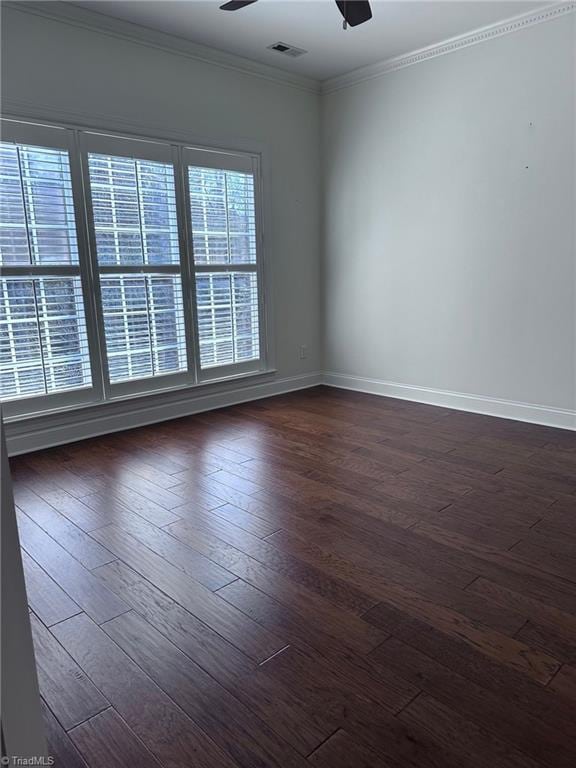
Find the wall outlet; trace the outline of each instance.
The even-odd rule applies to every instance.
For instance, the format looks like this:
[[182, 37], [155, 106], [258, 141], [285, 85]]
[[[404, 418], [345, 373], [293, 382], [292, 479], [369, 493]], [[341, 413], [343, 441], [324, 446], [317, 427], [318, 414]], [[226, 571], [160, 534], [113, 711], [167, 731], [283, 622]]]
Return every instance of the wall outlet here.
[[307, 359], [308, 353], [308, 346], [306, 345], [300, 345], [299, 350], [299, 359], [303, 360]]

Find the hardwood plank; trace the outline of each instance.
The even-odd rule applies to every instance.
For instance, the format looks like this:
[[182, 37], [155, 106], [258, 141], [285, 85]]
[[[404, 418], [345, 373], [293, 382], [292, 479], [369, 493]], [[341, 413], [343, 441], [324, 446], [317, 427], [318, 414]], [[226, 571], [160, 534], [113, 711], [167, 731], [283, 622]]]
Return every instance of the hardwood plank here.
[[[310, 563], [316, 563], [334, 577], [350, 581], [356, 588], [364, 590], [380, 602], [386, 600], [403, 605], [411, 601], [414, 611], [419, 604], [422, 611], [428, 602], [437, 602], [443, 605], [454, 606], [476, 618], [480, 615], [498, 620], [497, 613], [485, 606], [467, 602], [465, 595], [461, 591], [431, 580], [426, 584], [418, 573], [412, 574], [405, 568], [391, 567], [390, 560], [384, 566], [369, 560], [366, 552], [363, 559], [359, 556], [346, 558], [340, 556], [341, 549], [338, 543], [332, 545], [333, 549], [339, 548], [337, 554], [325, 546], [321, 547], [283, 531], [270, 537], [290, 553], [298, 556]], [[506, 618], [517, 628], [524, 621], [512, 615]], [[409, 589], [401, 585], [407, 582]], [[365, 562], [370, 562], [370, 567], [366, 567]], [[430, 595], [429, 601], [425, 600]]]
[[125, 532], [113, 526], [108, 526], [92, 533], [96, 537], [136, 571], [153, 582], [175, 600], [209, 626], [257, 661], [262, 661], [283, 647], [285, 643], [257, 625], [222, 599], [156, 554]]
[[114, 514], [115, 509], [121, 510], [126, 508], [154, 524], [160, 526], [166, 525], [179, 519], [179, 515], [170, 511], [157, 503], [153, 499], [130, 488], [117, 484], [108, 486], [103, 484], [97, 493], [92, 493], [81, 500], [93, 509], [109, 510], [109, 514]]
[[31, 608], [44, 624], [48, 626], [80, 613], [81, 609], [37, 563], [28, 555], [26, 551], [22, 550], [22, 558], [28, 602]]
[[546, 653], [552, 655], [557, 659], [562, 662], [570, 664], [576, 664], [576, 634], [570, 633], [559, 627], [544, 626], [530, 619], [516, 634], [516, 638], [522, 642], [534, 648], [542, 649]]
[[425, 692], [442, 702], [446, 706], [456, 709], [461, 716], [473, 722], [490, 733], [498, 733], [499, 737], [530, 757], [538, 764], [552, 768], [562, 766], [568, 768], [573, 765], [574, 743], [573, 731], [561, 731], [544, 721], [538, 713], [532, 713], [513, 705], [499, 697], [501, 692], [494, 693], [461, 676], [452, 670], [399, 640], [392, 638], [384, 643], [374, 654], [386, 665], [391, 665], [406, 678], [418, 683]]
[[[560, 665], [558, 659], [549, 654], [472, 622], [456, 612], [407, 596], [403, 599], [397, 594], [395, 601], [378, 605], [365, 614], [366, 619], [385, 629], [389, 627], [389, 618], [391, 605], [399, 615], [398, 624], [394, 629], [397, 634], [402, 626], [410, 627], [428, 625], [438, 631], [445, 638], [452, 638], [467, 645], [482, 655], [521, 672], [544, 685], [553, 677]], [[410, 617], [416, 615], [416, 623]], [[521, 631], [516, 636], [521, 636]]]
[[[573, 716], [562, 702], [540, 683], [526, 675], [516, 668], [507, 666], [477, 651], [469, 645], [446, 635], [431, 626], [417, 620], [406, 620], [403, 615], [398, 616], [396, 612], [391, 612], [394, 625], [386, 624], [394, 639], [400, 640], [448, 669], [456, 670], [459, 676], [509, 702], [520, 710], [524, 710], [548, 723], [556, 729], [571, 733]], [[378, 649], [370, 653], [371, 659], [384, 663], [390, 640], [386, 640]]]
[[181, 497], [181, 505], [192, 506], [198, 506], [208, 511], [228, 503], [232, 504], [248, 511], [257, 513], [259, 502], [249, 495], [226, 484], [211, 482], [212, 475], [202, 475], [190, 481], [174, 487], [171, 491]]
[[343, 680], [298, 649], [291, 647], [283, 653], [276, 656], [267, 663], [271, 672], [284, 681], [292, 681], [304, 689], [315, 699], [317, 707], [332, 713], [341, 727], [354, 734], [355, 738], [366, 744], [384, 758], [399, 766], [432, 766], [436, 768], [454, 768], [462, 764], [450, 749], [440, 745], [423, 730], [407, 727], [397, 718], [375, 705], [364, 693], [358, 693], [351, 688], [347, 680]]
[[[532, 564], [538, 569], [543, 571], [560, 577], [572, 582], [576, 582], [576, 553], [561, 550], [558, 546], [552, 550], [549, 548], [528, 540], [524, 539], [518, 542], [509, 550], [512, 555]], [[567, 546], [566, 550], [571, 549]]]
[[344, 729], [339, 729], [308, 758], [310, 763], [321, 768], [392, 768], [396, 764], [387, 759], [383, 758], [365, 746], [358, 744]]
[[88, 532], [103, 525], [107, 524], [105, 519], [83, 501], [72, 496], [62, 489], [54, 489], [37, 491], [38, 495], [51, 506], [72, 523], [86, 532]]
[[60, 642], [111, 703], [122, 718], [135, 734], [162, 764], [180, 768], [190, 768], [191, 763], [199, 768], [232, 768], [237, 764], [216, 745], [103, 631], [86, 616], [81, 615], [58, 624], [53, 630]]
[[463, 756], [463, 764], [472, 768], [484, 768], [488, 765], [492, 768], [538, 768], [539, 763], [508, 744], [494, 737], [493, 733], [482, 728], [459, 715], [457, 711], [444, 705], [427, 694], [421, 694], [408, 705], [398, 716], [404, 722], [413, 724], [428, 731], [439, 741], [452, 748], [457, 745], [459, 754]]
[[[126, 450], [118, 450], [115, 446], [107, 444], [105, 447], [106, 452], [110, 459], [110, 466], [113, 469], [119, 465], [128, 470], [133, 474], [141, 477], [145, 480], [163, 489], [169, 489], [178, 483], [178, 480], [168, 473], [161, 469], [159, 455], [148, 460], [142, 459], [143, 453], [140, 449], [134, 449], [134, 447], [125, 441], [121, 441], [119, 445], [126, 446]], [[117, 436], [115, 437], [117, 441], [122, 440]]]
[[109, 703], [88, 678], [50, 632], [33, 614], [31, 622], [40, 693], [65, 730], [69, 729], [107, 708]]
[[53, 759], [53, 763], [56, 768], [87, 768], [87, 764], [84, 760], [67, 733], [64, 730], [43, 699], [41, 703], [47, 748], [48, 756]]
[[529, 565], [507, 554], [477, 544], [470, 539], [429, 524], [417, 524], [412, 531], [444, 546], [442, 551], [449, 557], [454, 557], [459, 561], [467, 561], [470, 567], [475, 569], [477, 574], [531, 597], [569, 612], [573, 609], [576, 592], [570, 583], [535, 569]]
[[194, 580], [213, 591], [235, 580], [236, 576], [173, 537], [164, 530], [158, 528], [144, 520], [133, 516], [130, 520], [126, 519], [123, 521], [122, 530], [128, 533], [158, 555], [162, 556], [165, 560], [183, 571]]
[[576, 616], [563, 611], [539, 601], [526, 596], [483, 578], [479, 578], [470, 585], [466, 590], [483, 596], [487, 599], [511, 610], [520, 610], [526, 616], [540, 624], [551, 627], [576, 641]]
[[142, 742], [112, 708], [108, 709], [74, 728], [69, 732], [69, 736], [92, 768], [126, 768], [126, 766], [137, 766], [141, 768], [160, 768], [160, 764]]
[[282, 610], [275, 602], [259, 591], [242, 582], [236, 582], [220, 591], [226, 599], [272, 631], [281, 631], [291, 642], [295, 646], [322, 665], [333, 665], [349, 687], [360, 695], [366, 694], [392, 712], [399, 710], [418, 693], [414, 688], [392, 674], [382, 675], [380, 670], [375, 669], [368, 657], [357, 655], [346, 649], [345, 645], [338, 645], [307, 627], [307, 631], [302, 631], [288, 611]]
[[256, 536], [264, 538], [279, 530], [280, 525], [270, 522], [266, 519], [252, 514], [244, 510], [229, 504], [225, 504], [212, 510], [215, 515], [222, 518]]
[[546, 469], [535, 466], [528, 466], [509, 464], [499, 473], [503, 479], [509, 479], [523, 484], [527, 487], [531, 487], [537, 490], [544, 489], [548, 493], [554, 495], [558, 493], [563, 493], [570, 494], [576, 492], [576, 483], [573, 472], [569, 474], [563, 474], [559, 472], [552, 472]]
[[234, 575], [278, 601], [296, 614], [301, 626], [315, 625], [321, 627], [323, 632], [337, 639], [345, 646], [355, 652], [366, 653], [384, 639], [378, 631], [374, 632], [373, 627], [347, 608], [346, 601], [342, 607], [338, 605], [338, 593], [329, 592], [325, 594], [320, 590], [305, 587], [269, 568], [243, 552], [235, 548], [198, 526], [171, 528], [172, 534], [177, 535], [196, 549], [230, 570]]
[[564, 664], [551, 682], [549, 687], [567, 699], [572, 701], [576, 707], [576, 667]]
[[135, 614], [125, 614], [125, 616], [107, 623], [104, 629], [119, 645], [226, 753], [230, 754], [238, 765], [251, 768], [255, 765], [304, 767], [305, 763], [303, 758], [246, 707], [150, 625]]
[[375, 487], [374, 492], [383, 494], [419, 504], [425, 508], [434, 511], [439, 511], [457, 500], [461, 494], [472, 490], [472, 486], [464, 486], [464, 490], [459, 493], [451, 491], [437, 484], [427, 482], [407, 473], [403, 473], [397, 477]]
[[116, 472], [108, 475], [99, 483], [97, 488], [92, 488], [90, 492], [106, 490], [110, 488], [114, 489], [118, 489], [125, 494], [129, 491], [135, 492], [141, 496], [159, 506], [165, 510], [169, 511], [182, 504], [180, 497], [170, 490], [161, 487], [128, 469], [124, 469], [122, 465], [116, 468]]
[[18, 526], [21, 545], [26, 551], [70, 597], [76, 604], [98, 623], [104, 622], [128, 610], [127, 606], [53, 539], [21, 512], [18, 516]]
[[90, 533], [95, 530], [110, 525], [114, 525], [123, 528], [135, 519], [150, 522], [150, 518], [157, 527], [177, 520], [176, 516], [159, 508], [160, 516], [156, 517], [154, 513], [150, 514], [148, 509], [139, 508], [136, 510], [120, 501], [116, 497], [112, 497], [105, 493], [101, 494], [96, 493], [83, 497], [82, 502], [96, 517], [98, 524], [92, 527]]
[[[390, 594], [390, 582], [408, 587], [429, 600], [462, 613], [470, 619], [479, 620], [491, 627], [507, 633], [516, 631], [524, 623], [526, 616], [520, 614], [507, 605], [505, 610], [483, 599], [470, 601], [468, 595], [450, 580], [450, 572], [459, 578], [461, 571], [446, 571], [446, 564], [430, 569], [428, 563], [436, 554], [433, 546], [425, 550], [422, 540], [410, 533], [404, 533], [380, 522], [370, 530], [370, 536], [363, 530], [359, 532], [350, 526], [341, 515], [334, 517], [334, 508], [330, 507], [321, 515], [322, 528], [298, 522], [292, 526], [307, 543], [297, 542], [283, 531], [279, 536], [296, 552], [311, 553], [313, 558], [317, 553], [315, 545], [343, 556], [339, 566], [345, 570], [350, 569], [350, 563], [358, 563], [360, 567], [354, 568], [354, 575], [369, 593], [385, 600]], [[472, 573], [464, 573], [460, 583], [464, 585], [473, 579]], [[370, 573], [365, 573], [362, 567], [367, 562], [371, 563]], [[435, 576], [444, 577], [442, 581], [430, 578], [433, 572]], [[275, 535], [268, 538], [273, 541], [279, 538]], [[409, 570], [407, 564], [413, 565]]]
[[521, 536], [525, 535], [529, 528], [512, 523], [504, 524], [481, 517], [474, 514], [462, 514], [459, 509], [449, 507], [442, 511], [441, 516], [434, 516], [434, 523], [437, 527], [454, 532], [474, 541], [479, 544], [503, 551], [508, 551], [519, 541]]
[[225, 521], [214, 523], [207, 532], [197, 519], [192, 524], [185, 520], [165, 528], [172, 534], [184, 541], [189, 541], [195, 546], [195, 532], [199, 527], [202, 533], [215, 534], [228, 544], [251, 557], [274, 571], [302, 585], [327, 597], [331, 595], [334, 602], [347, 606], [356, 612], [361, 613], [374, 605], [377, 601], [344, 581], [326, 576], [317, 568], [281, 551], [267, 542], [261, 540], [236, 527], [225, 524]]
[[[553, 728], [568, 734], [572, 733], [573, 712], [548, 688], [513, 669], [506, 668], [489, 659], [483, 657], [467, 646], [451, 640], [423, 624], [412, 623], [404, 627], [400, 626], [392, 637], [369, 655], [374, 661], [387, 665], [392, 647], [392, 657], [399, 648], [408, 655], [418, 658], [422, 653], [436, 671], [456, 670], [459, 681], [468, 680], [473, 691], [475, 686], [498, 697], [501, 703], [512, 706], [520, 712], [527, 713]], [[401, 667], [400, 675], [404, 676], [405, 670]], [[434, 695], [435, 691], [426, 691]]]
[[[238, 579], [232, 583], [218, 590], [218, 594], [231, 604], [236, 606], [259, 623], [270, 628], [274, 632], [294, 644], [303, 643], [325, 651], [329, 646], [350, 648], [354, 643], [348, 644], [344, 638], [345, 630], [341, 633], [334, 631], [335, 637], [327, 629], [322, 620], [311, 621], [309, 618], [304, 626], [301, 615], [296, 608], [292, 610], [241, 579]], [[363, 637], [367, 639], [360, 652], [367, 652], [381, 643], [388, 635], [378, 631], [371, 633], [367, 624]]]
[[18, 508], [22, 511], [53, 538], [77, 560], [88, 569], [102, 565], [113, 560], [114, 556], [52, 507], [31, 491], [24, 489], [18, 489], [15, 494], [15, 502]]
[[224, 470], [219, 471], [210, 475], [210, 480], [216, 483], [225, 485], [240, 491], [243, 493], [250, 495], [259, 491], [262, 489], [260, 485], [233, 474]]
[[332, 724], [326, 721], [323, 713], [306, 710], [305, 703], [297, 693], [271, 679], [266, 673], [265, 666], [258, 666], [244, 654], [122, 563], [113, 563], [98, 569], [98, 573], [112, 589], [133, 606], [138, 613], [230, 692], [239, 699], [303, 755], [309, 754], [331, 732]]
[[33, 476], [30, 480], [34, 487], [59, 487], [77, 498], [81, 498], [85, 495], [94, 491], [99, 481], [81, 477], [63, 466], [49, 450], [34, 455], [33, 462], [24, 456], [23, 463], [32, 469]]

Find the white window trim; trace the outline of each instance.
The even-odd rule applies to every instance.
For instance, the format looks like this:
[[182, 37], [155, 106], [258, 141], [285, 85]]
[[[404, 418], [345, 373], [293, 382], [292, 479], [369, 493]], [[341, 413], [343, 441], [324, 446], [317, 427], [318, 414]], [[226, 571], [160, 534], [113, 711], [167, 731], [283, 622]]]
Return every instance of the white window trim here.
[[104, 317], [102, 311], [97, 314], [98, 331], [101, 345], [100, 357], [102, 373], [103, 398], [106, 402], [118, 397], [135, 395], [147, 392], [153, 393], [177, 387], [194, 386], [197, 382], [193, 348], [194, 342], [190, 328], [194, 321], [189, 294], [192, 288], [186, 277], [189, 273], [188, 262], [194, 261], [192, 252], [183, 241], [182, 232], [186, 227], [179, 225], [180, 264], [124, 266], [100, 265], [97, 258], [92, 200], [88, 164], [88, 153], [133, 157], [136, 152], [140, 159], [173, 164], [175, 184], [177, 213], [180, 223], [181, 208], [179, 204], [178, 163], [177, 148], [171, 144], [100, 133], [78, 132], [78, 137], [83, 174], [84, 199], [86, 204], [88, 233], [90, 247], [88, 256], [92, 275], [93, 292], [98, 304], [102, 307], [100, 281], [103, 274], [126, 273], [142, 274], [159, 273], [181, 277], [188, 367], [184, 371], [113, 383], [109, 381], [108, 362], [105, 340]]
[[[128, 133], [122, 128], [116, 129], [110, 119], [108, 129], [69, 121], [45, 119], [15, 113], [0, 118], [1, 138], [42, 146], [41, 135], [46, 130], [55, 131], [69, 154], [76, 215], [86, 322], [90, 351], [93, 388], [4, 401], [2, 406], [8, 421], [18, 421], [47, 414], [101, 405], [111, 402], [197, 388], [276, 372], [273, 347], [269, 331], [271, 327], [270, 271], [264, 246], [264, 221], [268, 216], [264, 209], [267, 197], [264, 193], [265, 178], [262, 170], [264, 149], [234, 148], [234, 141], [225, 149], [178, 138]], [[99, 298], [95, 282], [95, 250], [90, 233], [90, 222], [86, 207], [90, 192], [87, 182], [86, 146], [80, 146], [85, 141], [92, 142], [91, 136], [97, 137], [100, 153], [105, 139], [113, 153], [122, 154], [118, 149], [123, 141], [138, 142], [143, 158], [158, 159], [157, 145], [170, 146], [175, 175], [177, 216], [185, 225], [179, 226], [184, 310], [189, 319], [186, 325], [186, 341], [188, 357], [193, 357], [186, 372], [162, 375], [136, 381], [109, 385], [104, 367], [106, 359], [102, 314], [95, 309]], [[259, 313], [260, 356], [257, 361], [201, 370], [199, 360], [194, 272], [193, 254], [188, 209], [188, 185], [185, 178], [186, 166], [183, 160], [184, 149], [203, 154], [202, 165], [233, 170], [251, 171], [254, 177]], [[158, 266], [155, 271], [172, 271], [172, 265]], [[13, 267], [0, 268], [0, 274], [12, 274]], [[217, 271], [217, 265], [207, 265], [207, 271]], [[235, 265], [235, 271], [242, 271], [242, 265]], [[53, 268], [45, 267], [48, 274]]]
[[[259, 157], [247, 155], [237, 155], [194, 147], [185, 146], [181, 148], [182, 156], [182, 170], [185, 175], [189, 166], [213, 168], [251, 173], [254, 179], [254, 197], [256, 236], [256, 264], [196, 264], [191, 260], [194, 307], [193, 315], [194, 321], [194, 338], [198, 340], [195, 281], [196, 274], [221, 272], [225, 273], [246, 271], [257, 275], [260, 359], [254, 361], [224, 366], [218, 366], [201, 370], [198, 344], [196, 344], [196, 366], [198, 382], [209, 382], [232, 376], [234, 371], [241, 373], [255, 373], [267, 370], [267, 336], [263, 244], [261, 213], [262, 209], [262, 189]], [[189, 212], [191, 207], [189, 186], [184, 179], [185, 204]], [[192, 244], [192, 227], [191, 216], [186, 216], [186, 226], [188, 241]]]
[[3, 411], [7, 417], [35, 412], [47, 408], [77, 406], [93, 403], [103, 398], [97, 363], [90, 342], [91, 316], [93, 305], [88, 276], [83, 264], [83, 251], [85, 247], [85, 224], [82, 205], [76, 193], [75, 178], [78, 179], [78, 156], [74, 149], [74, 133], [61, 127], [43, 124], [20, 123], [4, 120], [0, 120], [1, 138], [5, 141], [68, 151], [79, 259], [78, 265], [18, 265], [0, 266], [1, 276], [29, 278], [44, 276], [61, 276], [68, 275], [80, 278], [84, 304], [84, 313], [89, 349], [92, 385], [75, 389], [42, 395], [36, 395], [3, 401]]

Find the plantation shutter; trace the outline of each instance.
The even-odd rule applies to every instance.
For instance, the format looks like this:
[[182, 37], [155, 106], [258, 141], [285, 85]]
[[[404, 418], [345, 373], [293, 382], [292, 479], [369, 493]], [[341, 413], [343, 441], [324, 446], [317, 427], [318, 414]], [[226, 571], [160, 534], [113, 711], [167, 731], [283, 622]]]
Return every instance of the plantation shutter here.
[[100, 287], [102, 321], [106, 350], [108, 381], [110, 386], [147, 379], [187, 375], [188, 359], [174, 165], [170, 146], [91, 135], [85, 138], [90, 192], [91, 225]]
[[185, 158], [195, 278], [199, 358], [201, 371], [246, 370], [257, 368], [261, 357], [261, 288], [256, 209], [255, 163], [251, 157], [185, 149]]
[[43, 125], [7, 118], [1, 120], [0, 155], [0, 396], [6, 415], [11, 418], [141, 394], [150, 394], [266, 370], [265, 342], [259, 157], [251, 154], [190, 148], [178, 143], [127, 137], [86, 130]]
[[41, 127], [23, 132], [34, 144], [11, 139], [11, 125], [3, 125], [3, 140], [0, 145], [0, 399], [5, 400], [43, 396], [89, 388], [93, 385], [86, 323], [68, 145], [68, 131]]

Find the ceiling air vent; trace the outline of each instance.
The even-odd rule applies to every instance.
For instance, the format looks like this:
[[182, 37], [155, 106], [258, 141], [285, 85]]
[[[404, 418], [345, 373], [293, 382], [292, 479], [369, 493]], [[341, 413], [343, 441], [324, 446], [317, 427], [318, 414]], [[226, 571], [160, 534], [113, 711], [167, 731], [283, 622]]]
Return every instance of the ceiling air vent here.
[[273, 50], [288, 56], [295, 58], [307, 53], [307, 51], [303, 49], [298, 48], [279, 41], [267, 47], [268, 49]]

